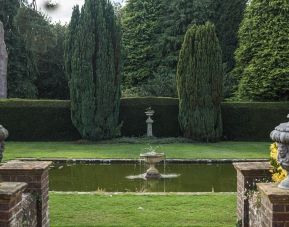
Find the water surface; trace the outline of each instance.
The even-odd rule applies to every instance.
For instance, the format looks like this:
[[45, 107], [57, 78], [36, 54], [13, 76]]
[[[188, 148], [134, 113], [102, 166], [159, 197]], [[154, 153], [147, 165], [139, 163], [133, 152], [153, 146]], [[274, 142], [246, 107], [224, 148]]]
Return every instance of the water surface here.
[[138, 175], [146, 171], [147, 166], [143, 164], [92, 164], [88, 165], [80, 164], [75, 165], [68, 165], [56, 166], [50, 170], [50, 190], [57, 191], [77, 191], [86, 192], [95, 191], [118, 192], [213, 192], [236, 192], [236, 174], [232, 164], [213, 164], [209, 165], [205, 164], [167, 164], [164, 168], [164, 165], [158, 165], [157, 167], [161, 173], [170, 174], [181, 174], [178, 178], [169, 179], [151, 180], [136, 179], [132, 180], [126, 178], [127, 176], [134, 175]]

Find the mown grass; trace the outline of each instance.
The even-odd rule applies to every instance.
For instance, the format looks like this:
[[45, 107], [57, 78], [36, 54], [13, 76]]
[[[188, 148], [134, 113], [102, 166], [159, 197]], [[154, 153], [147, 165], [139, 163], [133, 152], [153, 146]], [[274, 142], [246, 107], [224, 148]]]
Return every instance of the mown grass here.
[[153, 226], [163, 227], [168, 226], [198, 226], [231, 227], [235, 225], [236, 221], [236, 195], [200, 195], [196, 196], [188, 195], [183, 196], [171, 195], [166, 196], [156, 195], [151, 196], [125, 195], [70, 195], [50, 193], [50, 207], [51, 227], [79, 226], [120, 226], [129, 227], [144, 226], [148, 227]]
[[[7, 142], [4, 157], [5, 160], [9, 160], [17, 158], [130, 158], [134, 159], [138, 158], [140, 153], [145, 152], [145, 148], [149, 147], [149, 143], [138, 144], [118, 143], [107, 143], [103, 144], [99, 143], [78, 144], [73, 142]], [[221, 142], [219, 143], [212, 143], [208, 144], [196, 143], [179, 143], [161, 144], [157, 150], [160, 152], [165, 152], [167, 158], [199, 159], [206, 158], [212, 159], [235, 158], [241, 159], [248, 158], [269, 158], [269, 142]], [[158, 146], [156, 143], [151, 146]]]

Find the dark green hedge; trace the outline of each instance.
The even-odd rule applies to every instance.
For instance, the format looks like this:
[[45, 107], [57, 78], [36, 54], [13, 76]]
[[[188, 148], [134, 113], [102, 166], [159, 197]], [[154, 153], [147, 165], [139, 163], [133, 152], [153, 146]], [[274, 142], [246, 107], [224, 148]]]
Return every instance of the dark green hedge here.
[[175, 137], [180, 136], [179, 126], [178, 121], [178, 99], [168, 98], [129, 98], [125, 99], [122, 99], [121, 103], [120, 114], [120, 119], [123, 125], [122, 130], [122, 136], [141, 136], [145, 135], [146, 131], [146, 124], [145, 122], [147, 118], [144, 112], [148, 107], [152, 107], [153, 110], [155, 110], [155, 114], [153, 117], [154, 122], [153, 127], [153, 131], [155, 136], [160, 137]]
[[[72, 124], [70, 117], [70, 101], [65, 101], [4, 100], [0, 102], [0, 124], [3, 124], [10, 132], [9, 140], [20, 141], [43, 141], [47, 140], [56, 141], [75, 140], [80, 139], [80, 135]], [[279, 123], [287, 121], [286, 117], [289, 112], [289, 102], [282, 103], [222, 103], [222, 110], [224, 134], [224, 139], [233, 140], [269, 140], [269, 134]], [[143, 136], [146, 131], [146, 125], [145, 123], [146, 117], [144, 113], [146, 108], [151, 107], [156, 111], [153, 128], [155, 136], [160, 137], [174, 137], [181, 136], [178, 121], [178, 100], [171, 98], [128, 98], [121, 100], [120, 119], [122, 123], [122, 136]]]
[[273, 103], [265, 102], [256, 102], [252, 103], [222, 103], [222, 110], [223, 126], [224, 132], [223, 131], [224, 139], [233, 140], [250, 140], [269, 141], [270, 132], [278, 125], [282, 122], [288, 121], [287, 116], [289, 113], [289, 102], [277, 102]]
[[22, 141], [43, 141], [48, 140], [55, 141], [59, 140], [61, 141], [79, 139], [80, 137], [77, 131], [72, 124], [70, 117], [70, 101], [44, 101], [22, 100], [8, 100], [6, 101], [0, 101], [0, 123], [9, 130], [9, 140]]

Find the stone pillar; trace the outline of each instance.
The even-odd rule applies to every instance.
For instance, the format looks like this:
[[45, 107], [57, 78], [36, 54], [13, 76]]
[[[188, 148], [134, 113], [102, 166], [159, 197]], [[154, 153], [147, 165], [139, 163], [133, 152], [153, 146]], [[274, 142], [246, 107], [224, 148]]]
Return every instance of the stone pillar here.
[[15, 182], [24, 182], [28, 184], [28, 187], [26, 188], [25, 193], [31, 193], [36, 196], [37, 200], [37, 227], [45, 227], [49, 226], [49, 210], [48, 206], [49, 194], [49, 182], [48, 173], [51, 162], [39, 162], [33, 161], [29, 162], [17, 161], [10, 161], [0, 166], [0, 179], [4, 181]]
[[0, 98], [7, 98], [7, 70], [8, 56], [5, 43], [4, 36], [4, 28], [2, 23], [0, 20]]
[[153, 137], [153, 133], [152, 124], [155, 122], [150, 118], [146, 120], [147, 126], [147, 137]]
[[28, 185], [25, 183], [3, 182], [0, 185], [0, 226], [7, 227], [17, 227], [22, 226], [23, 215], [22, 208], [22, 194], [25, 189]]
[[233, 163], [234, 166], [237, 172], [237, 217], [241, 227], [249, 227], [249, 203], [246, 194], [248, 191], [253, 189], [256, 187], [256, 183], [263, 182], [267, 179], [271, 180], [271, 175], [269, 171], [272, 166], [267, 162], [249, 162], [245, 163]]
[[282, 189], [278, 188], [278, 184], [270, 183], [257, 183], [257, 187], [260, 194], [260, 199], [261, 203], [259, 208], [260, 210], [258, 213], [262, 216], [258, 219], [262, 221], [258, 225], [250, 227], [260, 227], [258, 226], [267, 227], [289, 227], [289, 191]]

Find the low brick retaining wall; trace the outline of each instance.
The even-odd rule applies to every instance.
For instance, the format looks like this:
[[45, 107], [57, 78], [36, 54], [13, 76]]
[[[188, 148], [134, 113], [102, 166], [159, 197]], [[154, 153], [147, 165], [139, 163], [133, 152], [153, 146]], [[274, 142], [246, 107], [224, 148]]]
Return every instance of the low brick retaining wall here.
[[247, 163], [235, 163], [233, 164], [237, 172], [237, 196], [238, 194], [237, 201], [237, 217], [242, 227], [248, 227], [249, 225], [249, 204], [247, 196], [247, 191], [252, 190], [256, 187], [256, 183], [259, 182], [263, 181], [267, 179], [270, 179], [270, 164], [267, 162], [259, 162], [253, 163], [249, 162]]
[[289, 227], [289, 191], [282, 189], [278, 188], [278, 184], [268, 183], [259, 183], [257, 185], [258, 191], [256, 195], [259, 199], [250, 200], [250, 221], [249, 226], [252, 227]]
[[37, 225], [37, 198], [34, 197], [36, 196], [30, 193], [24, 193], [22, 196], [22, 210], [23, 216], [22, 223], [22, 227], [36, 227]]
[[7, 227], [15, 227], [22, 226], [23, 213], [22, 212], [22, 194], [25, 189], [28, 185], [25, 183], [20, 183], [2, 182], [0, 185], [0, 226]]
[[15, 227], [13, 226], [45, 227], [49, 227], [49, 215], [48, 202], [49, 198], [48, 194], [49, 190], [49, 182], [48, 173], [51, 162], [33, 162], [11, 161], [0, 166], [0, 179], [5, 182], [0, 183], [0, 196], [7, 199], [5, 200], [0, 198], [0, 206], [2, 214], [0, 212], [0, 226]]
[[269, 163], [260, 163], [234, 163], [234, 166], [237, 172], [237, 208], [238, 226], [243, 227], [289, 227], [289, 190], [280, 189], [276, 183], [260, 183], [265, 181], [269, 182], [271, 179], [271, 175], [270, 171], [271, 167]]

